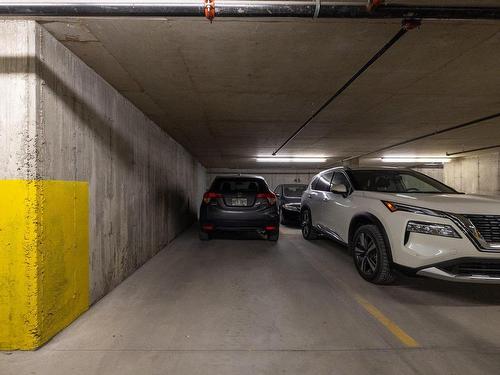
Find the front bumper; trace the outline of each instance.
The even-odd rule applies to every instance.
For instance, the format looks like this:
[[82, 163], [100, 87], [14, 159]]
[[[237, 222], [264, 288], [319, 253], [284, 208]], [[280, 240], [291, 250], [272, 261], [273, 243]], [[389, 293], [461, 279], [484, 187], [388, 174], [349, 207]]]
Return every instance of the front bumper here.
[[486, 259], [482, 258], [461, 258], [437, 264], [421, 269], [416, 272], [417, 275], [456, 282], [473, 283], [477, 283], [500, 284], [500, 259], [494, 258], [490, 258]]
[[[479, 262], [500, 261], [500, 252], [480, 250], [468, 237], [458, 225], [446, 218], [403, 212], [396, 212], [388, 215], [384, 212], [385, 216], [381, 215], [383, 219], [382, 223], [387, 233], [391, 249], [392, 260], [394, 264], [427, 276], [441, 278], [467, 280], [471, 279], [470, 275], [455, 275], [453, 270], [440, 268], [443, 272], [439, 272], [433, 269], [435, 266], [457, 261], [465, 258], [472, 259]], [[460, 234], [460, 238], [453, 238], [412, 232], [406, 235], [406, 226], [409, 221], [427, 222], [448, 225], [452, 227]], [[489, 275], [487, 281], [500, 276], [500, 275], [494, 277]], [[471, 278], [477, 280], [476, 275]]]
[[470, 283], [493, 284], [500, 284], [500, 276], [479, 275], [461, 275], [452, 273], [441, 269], [436, 267], [430, 267], [421, 270], [417, 272], [417, 275], [423, 276], [431, 278], [449, 281], [455, 282]]
[[287, 206], [289, 207], [282, 206], [281, 210], [281, 214], [282, 214], [285, 220], [299, 223], [300, 221], [300, 206]]

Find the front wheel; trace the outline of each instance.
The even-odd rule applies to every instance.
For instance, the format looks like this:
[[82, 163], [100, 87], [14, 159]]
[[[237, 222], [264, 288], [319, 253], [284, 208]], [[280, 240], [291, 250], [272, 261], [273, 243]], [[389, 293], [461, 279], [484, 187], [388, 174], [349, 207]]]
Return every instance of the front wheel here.
[[287, 222], [282, 211], [280, 211], [280, 224], [285, 225], [287, 224]]
[[366, 280], [376, 284], [391, 284], [395, 279], [389, 256], [389, 249], [379, 228], [374, 225], [363, 225], [356, 230], [351, 246], [354, 262], [359, 274]]
[[309, 209], [305, 208], [301, 213], [301, 221], [302, 233], [303, 237], [307, 240], [313, 240], [317, 238], [317, 234], [313, 226], [312, 225], [311, 213]]

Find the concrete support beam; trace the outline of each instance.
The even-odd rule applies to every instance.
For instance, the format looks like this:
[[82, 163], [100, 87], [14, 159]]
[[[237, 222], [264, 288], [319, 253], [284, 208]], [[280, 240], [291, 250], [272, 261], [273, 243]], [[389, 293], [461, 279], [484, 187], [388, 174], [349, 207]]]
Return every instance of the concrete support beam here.
[[346, 167], [359, 167], [360, 163], [359, 158], [356, 158], [348, 160], [342, 162], [342, 165]]
[[445, 183], [453, 187], [459, 191], [472, 194], [489, 195], [500, 195], [500, 153], [498, 152], [484, 154], [454, 159], [450, 162], [444, 165], [444, 179]]
[[189, 153], [34, 21], [0, 21], [0, 90], [3, 94], [0, 103], [0, 239], [0, 350], [35, 349], [44, 343], [143, 264], [194, 221], [206, 179], [205, 170]]

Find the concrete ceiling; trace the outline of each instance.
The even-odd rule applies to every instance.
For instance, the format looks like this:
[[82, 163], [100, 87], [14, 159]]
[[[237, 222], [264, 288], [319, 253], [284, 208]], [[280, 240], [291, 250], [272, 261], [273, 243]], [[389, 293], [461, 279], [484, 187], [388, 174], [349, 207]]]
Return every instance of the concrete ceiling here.
[[[268, 155], [400, 29], [398, 20], [296, 20], [218, 19], [212, 24], [203, 19], [73, 19], [44, 21], [44, 26], [63, 43], [191, 152], [207, 167], [256, 168], [256, 155]], [[421, 27], [408, 33], [294, 140], [279, 155], [327, 155], [325, 166], [344, 158], [366, 153], [386, 146], [500, 111], [500, 23], [492, 21], [445, 22], [427, 21]], [[432, 137], [384, 152], [383, 155], [436, 155], [500, 143], [500, 118], [482, 124]]]

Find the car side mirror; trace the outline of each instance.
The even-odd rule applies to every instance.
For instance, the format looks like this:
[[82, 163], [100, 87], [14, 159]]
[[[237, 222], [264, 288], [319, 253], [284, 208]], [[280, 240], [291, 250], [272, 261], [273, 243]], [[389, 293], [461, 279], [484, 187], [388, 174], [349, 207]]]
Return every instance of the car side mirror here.
[[281, 197], [281, 194], [277, 193], [275, 193], [276, 197], [279, 198]]
[[346, 195], [348, 192], [346, 185], [342, 184], [335, 184], [337, 185], [332, 185], [330, 190], [332, 193]]

